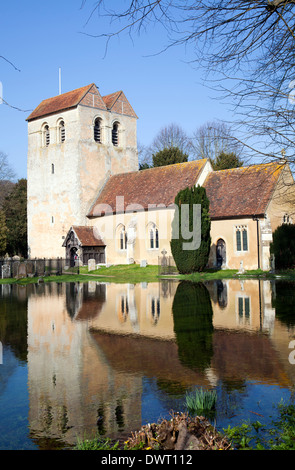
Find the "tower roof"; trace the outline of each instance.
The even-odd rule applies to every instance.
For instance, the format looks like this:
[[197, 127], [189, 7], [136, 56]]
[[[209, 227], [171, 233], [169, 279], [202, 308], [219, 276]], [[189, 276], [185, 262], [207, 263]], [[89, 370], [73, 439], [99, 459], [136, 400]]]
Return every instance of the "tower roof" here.
[[92, 84], [58, 95], [54, 97], [43, 100], [28, 117], [26, 120], [29, 121], [45, 116], [76, 107], [81, 101], [90, 89], [96, 85]]
[[43, 100], [32, 112], [25, 120], [29, 121], [74, 108], [81, 104], [97, 108], [106, 110], [120, 114], [123, 114], [138, 118], [122, 90], [102, 97], [99, 92], [95, 84], [91, 83], [92, 84], [65, 93]]

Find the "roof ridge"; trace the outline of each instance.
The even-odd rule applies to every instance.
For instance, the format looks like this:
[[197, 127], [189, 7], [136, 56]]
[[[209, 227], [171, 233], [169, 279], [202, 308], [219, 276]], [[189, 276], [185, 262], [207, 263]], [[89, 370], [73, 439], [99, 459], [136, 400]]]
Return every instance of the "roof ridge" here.
[[165, 165], [154, 167], [147, 168], [140, 170], [141, 169], [125, 172], [119, 173], [111, 175], [110, 174], [110, 178], [115, 177], [119, 177], [123, 175], [128, 175], [137, 173], [142, 174], [147, 171], [165, 169], [178, 166], [179, 165], [183, 165], [190, 164], [198, 162], [206, 161], [209, 159], [198, 159], [187, 162], [184, 162], [167, 165]]
[[44, 102], [57, 98], [60, 96], [65, 96], [63, 95], [69, 94], [73, 92], [77, 92], [78, 90], [82, 90], [83, 88], [87, 88], [87, 90], [84, 95], [83, 98], [85, 95], [93, 85], [97, 86], [93, 83], [89, 84], [91, 85], [87, 85], [80, 87], [76, 88], [60, 94], [52, 96], [41, 101]]
[[205, 158], [203, 159], [199, 159], [193, 160], [186, 162], [181, 162], [168, 165], [163, 165], [155, 167], [152, 167], [141, 170], [136, 170], [131, 173], [139, 172], [141, 173], [152, 170], [157, 170], [169, 167], [169, 168], [178, 166], [179, 165], [185, 165], [204, 161], [208, 161], [209, 160]]
[[109, 109], [111, 109], [114, 105], [118, 99], [119, 97], [123, 92], [124, 91], [120, 90], [115, 92], [102, 96], [103, 101], [105, 102], [105, 98], [106, 99], [110, 97], [114, 96], [114, 98], [111, 103], [111, 105]]
[[285, 164], [278, 161], [274, 161], [272, 162], [252, 164], [251, 164], [247, 166], [243, 166], [232, 168], [217, 170], [213, 170], [213, 173], [218, 173], [227, 171], [231, 171], [235, 170], [236, 171], [241, 170], [245, 170], [256, 167], [263, 166], [272, 165], [276, 164], [278, 166], [284, 166]]

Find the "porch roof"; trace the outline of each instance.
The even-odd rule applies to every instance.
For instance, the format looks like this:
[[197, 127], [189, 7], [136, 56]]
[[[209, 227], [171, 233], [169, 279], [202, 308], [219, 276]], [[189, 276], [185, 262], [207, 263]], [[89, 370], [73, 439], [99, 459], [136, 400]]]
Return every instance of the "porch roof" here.
[[68, 233], [66, 238], [62, 246], [66, 246], [66, 244], [71, 232], [74, 232], [81, 246], [102, 246], [102, 247], [106, 246], [106, 245], [97, 232], [96, 228], [92, 226], [72, 226]]

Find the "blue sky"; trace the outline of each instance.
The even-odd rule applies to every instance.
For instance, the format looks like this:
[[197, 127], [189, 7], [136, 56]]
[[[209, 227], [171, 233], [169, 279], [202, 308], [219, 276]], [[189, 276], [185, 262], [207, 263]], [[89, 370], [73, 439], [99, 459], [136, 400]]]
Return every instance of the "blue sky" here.
[[9, 162], [15, 171], [18, 178], [26, 177], [27, 143], [27, 126], [26, 117], [42, 100], [59, 94], [59, 67], [62, 71], [62, 93], [94, 82], [98, 86], [102, 96], [122, 89], [138, 116], [138, 141], [144, 145], [149, 145], [162, 127], [174, 123], [178, 124], [190, 135], [194, 130], [208, 121], [227, 119], [229, 115], [226, 106], [215, 99], [212, 91], [202, 84], [202, 71], [189, 63], [193, 58], [190, 52], [180, 47], [171, 49], [161, 54], [156, 54], [166, 42], [165, 33], [158, 27], [152, 27], [140, 36], [136, 35], [131, 39], [127, 33], [112, 40], [105, 56], [105, 39], [88, 36], [107, 30], [108, 19], [94, 15], [87, 24], [93, 3], [89, 2], [81, 9], [81, 0], [73, 0], [53, 1], [46, 3], [35, 0], [5, 2], [1, 9], [1, 48], [0, 55], [11, 61], [18, 70], [4, 60], [0, 58], [0, 80], [2, 84], [4, 101], [24, 111], [18, 111], [4, 104], [0, 104], [0, 150], [8, 155]]

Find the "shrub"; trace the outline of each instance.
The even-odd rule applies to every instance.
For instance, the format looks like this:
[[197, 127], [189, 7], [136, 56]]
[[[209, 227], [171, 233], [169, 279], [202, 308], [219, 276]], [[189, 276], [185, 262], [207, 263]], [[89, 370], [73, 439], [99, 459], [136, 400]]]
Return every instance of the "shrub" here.
[[273, 241], [270, 247], [270, 253], [274, 255], [275, 259], [275, 269], [284, 269], [293, 268], [295, 265], [295, 224], [283, 224], [277, 228], [273, 234]]

